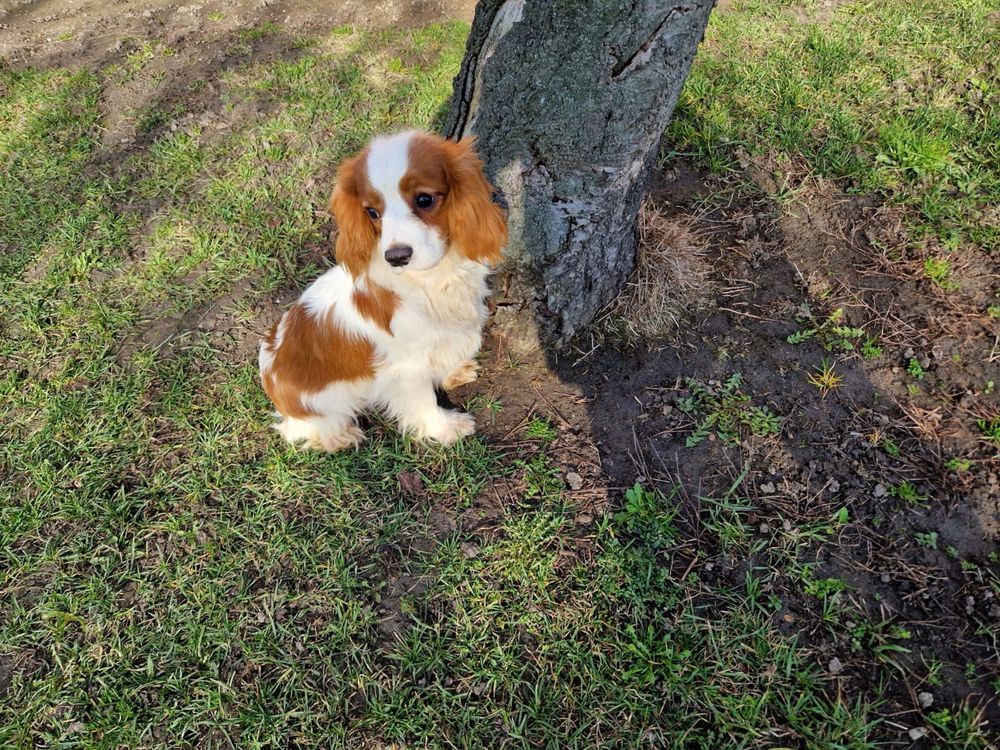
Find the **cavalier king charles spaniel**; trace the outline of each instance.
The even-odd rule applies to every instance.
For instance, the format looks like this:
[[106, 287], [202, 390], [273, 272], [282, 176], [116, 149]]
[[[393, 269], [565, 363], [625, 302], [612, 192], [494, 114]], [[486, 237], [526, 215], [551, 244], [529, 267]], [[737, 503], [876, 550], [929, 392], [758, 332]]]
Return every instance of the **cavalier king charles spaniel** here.
[[482, 328], [486, 318], [487, 276], [507, 239], [506, 223], [470, 138], [455, 143], [427, 133], [406, 132], [377, 138], [340, 167], [330, 204], [338, 229], [335, 247], [337, 265], [316, 279], [264, 338], [258, 355], [262, 385], [278, 410], [276, 428], [290, 443], [333, 452], [357, 445], [365, 438], [356, 417], [367, 408], [380, 408], [415, 438], [448, 444], [475, 432], [473, 416], [438, 406], [436, 387], [447, 390], [475, 380]]

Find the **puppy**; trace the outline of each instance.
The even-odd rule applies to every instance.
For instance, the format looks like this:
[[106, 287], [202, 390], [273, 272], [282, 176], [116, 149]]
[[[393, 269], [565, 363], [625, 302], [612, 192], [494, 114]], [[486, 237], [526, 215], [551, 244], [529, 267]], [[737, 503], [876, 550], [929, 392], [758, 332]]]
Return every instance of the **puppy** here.
[[476, 356], [486, 315], [487, 275], [508, 238], [504, 214], [492, 200], [493, 189], [486, 179], [470, 138], [455, 143], [427, 133], [413, 131], [375, 138], [365, 149], [340, 167], [330, 205], [338, 227], [335, 249], [337, 265], [313, 282], [262, 341], [259, 356], [261, 383], [277, 409], [276, 429], [291, 443], [332, 452], [357, 445], [365, 438], [356, 418], [365, 409], [379, 408], [396, 420], [401, 429], [421, 440], [447, 444], [474, 433], [474, 417], [438, 406], [435, 388], [449, 389], [476, 380]]

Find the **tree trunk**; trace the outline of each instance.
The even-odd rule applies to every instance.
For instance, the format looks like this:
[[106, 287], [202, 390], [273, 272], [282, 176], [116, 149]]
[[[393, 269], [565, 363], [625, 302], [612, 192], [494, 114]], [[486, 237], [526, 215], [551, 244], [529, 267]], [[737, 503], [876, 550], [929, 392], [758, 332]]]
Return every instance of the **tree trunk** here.
[[475, 134], [488, 174], [507, 202], [510, 233], [504, 266], [513, 272], [512, 296], [537, 327], [537, 336], [544, 345], [563, 345], [617, 293], [633, 266], [637, 239], [637, 217], [650, 167], [655, 163], [658, 146], [704, 32], [714, 0], [480, 0], [444, 129], [449, 138]]

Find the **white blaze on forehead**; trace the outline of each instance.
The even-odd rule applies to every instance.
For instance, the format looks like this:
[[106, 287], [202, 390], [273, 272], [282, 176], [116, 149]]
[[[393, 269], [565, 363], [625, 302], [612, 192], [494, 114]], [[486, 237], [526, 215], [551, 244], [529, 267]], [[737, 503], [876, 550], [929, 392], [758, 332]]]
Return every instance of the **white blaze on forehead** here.
[[409, 208], [399, 192], [399, 184], [409, 167], [409, 146], [416, 132], [409, 131], [398, 134], [378, 137], [372, 141], [367, 158], [366, 165], [369, 182], [383, 197], [386, 204], [382, 215], [397, 214], [400, 209], [409, 214]]

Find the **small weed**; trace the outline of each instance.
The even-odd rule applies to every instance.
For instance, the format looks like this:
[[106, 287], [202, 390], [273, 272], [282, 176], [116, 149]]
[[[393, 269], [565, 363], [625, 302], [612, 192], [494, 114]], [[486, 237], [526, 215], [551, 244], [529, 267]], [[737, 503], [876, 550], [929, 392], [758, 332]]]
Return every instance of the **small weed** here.
[[977, 420], [977, 425], [985, 438], [989, 442], [996, 446], [1000, 446], [1000, 416], [987, 419], [985, 418]]
[[[817, 322], [808, 308], [798, 321], [802, 323], [806, 323], [810, 326], [800, 330], [788, 336], [787, 341], [791, 344], [798, 344], [814, 339], [828, 351], [852, 351], [857, 340], [865, 335], [862, 329], [843, 325], [844, 312], [842, 308], [838, 308], [821, 321]], [[873, 348], [878, 349], [878, 355], [882, 350], [872, 344]], [[869, 338], [866, 343], [875, 341]]]
[[859, 350], [863, 358], [870, 361], [882, 356], [883, 352], [883, 348], [877, 344], [877, 340], [873, 337], [867, 337], [861, 345]]
[[971, 467], [971, 461], [956, 457], [948, 459], [945, 463], [945, 468], [949, 471], [958, 473], [968, 471]]
[[951, 278], [951, 266], [950, 262], [947, 258], [930, 256], [924, 261], [924, 275], [935, 284], [942, 289], [946, 291], [953, 291], [959, 288], [957, 284]]
[[897, 642], [912, 639], [912, 633], [905, 628], [887, 621], [874, 623], [862, 617], [855, 621], [850, 630], [851, 647], [853, 652], [869, 651], [883, 662], [898, 667], [894, 659], [900, 654], [909, 654], [910, 650]]
[[942, 675], [944, 664], [939, 660], [933, 658], [925, 663], [927, 672], [925, 680], [929, 686], [940, 686], [943, 684]]
[[906, 369], [907, 373], [918, 380], [922, 380], [925, 375], [925, 371], [923, 367], [916, 358], [911, 358], [908, 362]]
[[224, 19], [224, 14], [217, 11], [213, 11], [208, 14], [208, 19], [214, 22], [218, 22]]
[[938, 549], [938, 533], [933, 531], [929, 532], [916, 532], [914, 536], [917, 543], [923, 547], [936, 550]]
[[991, 304], [987, 309], [987, 315], [991, 318], [995, 320], [1000, 319], [1000, 305], [996, 304]]
[[686, 440], [687, 447], [694, 447], [713, 434], [725, 443], [732, 445], [738, 443], [742, 433], [747, 431], [756, 436], [766, 437], [778, 434], [781, 427], [781, 419], [765, 407], [754, 406], [749, 396], [741, 392], [742, 376], [736, 372], [722, 384], [714, 387], [689, 378], [685, 381], [690, 394], [677, 400], [678, 409], [696, 418], [695, 430]]
[[914, 485], [907, 481], [903, 481], [898, 484], [891, 486], [890, 491], [891, 495], [911, 504], [919, 504], [927, 500], [927, 496], [919, 494]]
[[548, 442], [554, 439], [557, 435], [556, 431], [547, 420], [539, 417], [533, 417], [525, 428], [525, 438], [540, 440], [544, 442]]
[[672, 504], [673, 495], [669, 497], [656, 490], [647, 490], [638, 483], [625, 492], [625, 508], [616, 515], [615, 520], [623, 525], [632, 534], [642, 539], [653, 548], [662, 548], [670, 546], [676, 537], [677, 532], [673, 524], [677, 514], [676, 506]]
[[812, 374], [808, 377], [808, 382], [818, 388], [823, 399], [831, 392], [841, 386], [843, 380], [842, 376], [836, 374], [834, 370], [834, 365], [824, 358], [820, 365], [815, 368], [816, 372]]
[[[939, 735], [941, 742], [940, 747], [955, 748], [967, 748], [971, 750], [986, 750], [993, 747], [986, 732], [988, 724], [981, 710], [966, 704], [961, 705], [955, 712], [946, 707], [928, 714], [927, 719]], [[971, 664], [973, 673], [976, 668]]]
[[564, 489], [564, 483], [560, 472], [543, 453], [528, 460], [521, 460], [516, 462], [517, 466], [523, 470], [525, 487], [524, 494], [526, 498], [545, 499], [555, 497]]
[[466, 411], [473, 412], [483, 410], [488, 411], [492, 420], [503, 411], [503, 404], [497, 398], [483, 394], [476, 394], [467, 400], [463, 405]]
[[846, 582], [836, 578], [814, 578], [815, 564], [803, 564], [794, 566], [789, 570], [789, 574], [792, 578], [796, 579], [802, 584], [804, 593], [818, 599], [825, 599], [850, 588]]
[[247, 42], [257, 40], [281, 30], [279, 25], [273, 22], [268, 21], [254, 27], [240, 31], [238, 36], [242, 41]]

